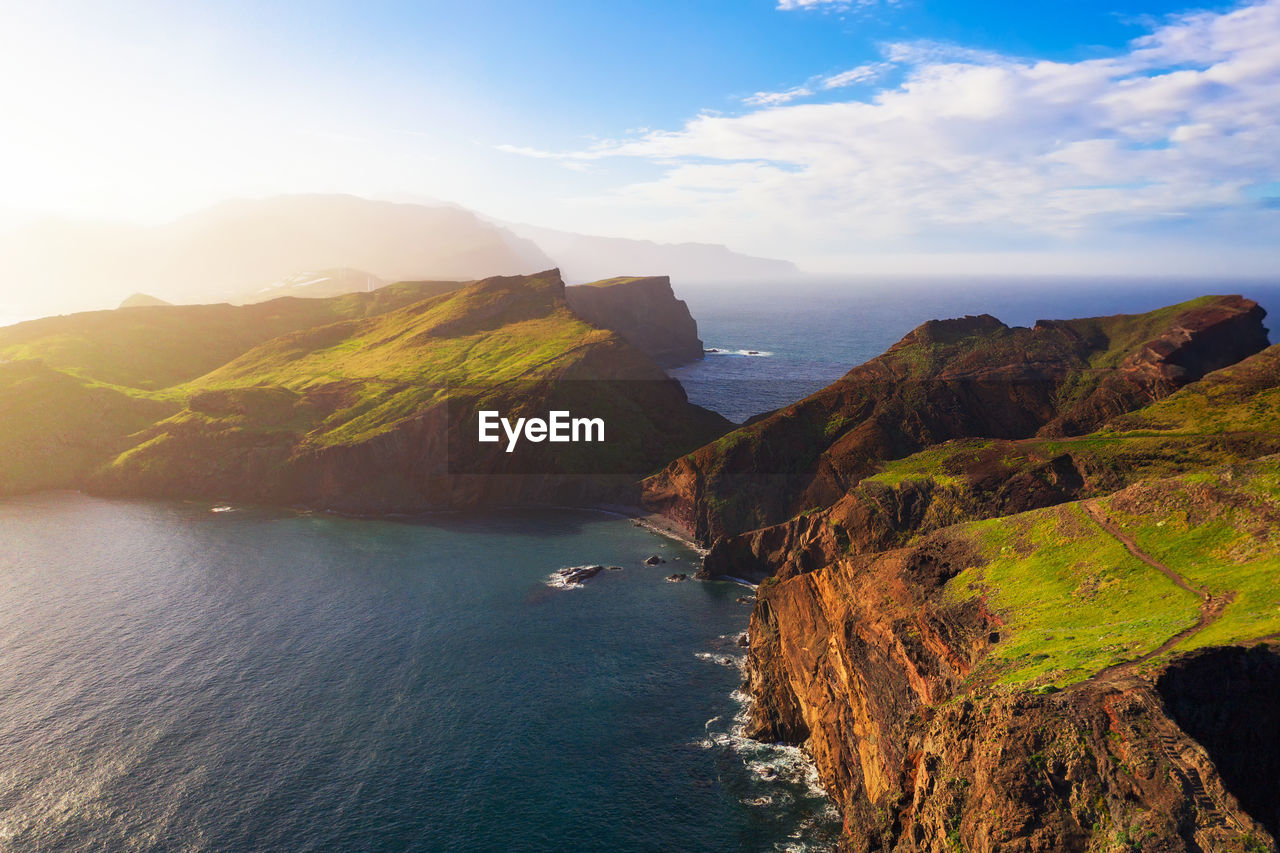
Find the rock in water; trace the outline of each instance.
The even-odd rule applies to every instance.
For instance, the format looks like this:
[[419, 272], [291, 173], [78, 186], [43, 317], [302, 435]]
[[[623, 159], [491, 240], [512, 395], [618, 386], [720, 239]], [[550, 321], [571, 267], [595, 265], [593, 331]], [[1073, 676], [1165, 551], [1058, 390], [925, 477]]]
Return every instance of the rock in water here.
[[604, 571], [604, 567], [600, 565], [590, 565], [565, 568], [552, 573], [547, 585], [558, 588], [577, 588], [582, 586], [583, 582]]

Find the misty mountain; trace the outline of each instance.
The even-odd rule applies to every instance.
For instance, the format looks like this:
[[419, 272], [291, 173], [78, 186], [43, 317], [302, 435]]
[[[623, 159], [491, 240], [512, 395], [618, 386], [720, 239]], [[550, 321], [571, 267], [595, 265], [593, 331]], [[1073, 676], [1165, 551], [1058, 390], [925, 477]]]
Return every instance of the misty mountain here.
[[287, 296], [306, 298], [324, 298], [358, 292], [368, 292], [385, 286], [389, 282], [363, 271], [345, 267], [336, 269], [302, 271], [262, 286], [253, 288], [229, 300], [238, 304], [250, 304]]
[[641, 240], [592, 236], [515, 223], [502, 223], [509, 231], [536, 244], [556, 261], [566, 281], [580, 283], [604, 279], [624, 273], [630, 276], [667, 276], [679, 282], [757, 281], [764, 279], [792, 279], [802, 274], [791, 261], [761, 258], [736, 253], [722, 245], [699, 243], [670, 244]]
[[711, 244], [660, 244], [646, 241], [588, 236], [530, 226], [497, 224], [457, 206], [393, 203], [340, 195], [293, 195], [265, 199], [228, 201], [164, 225], [134, 226], [49, 220], [0, 236], [0, 261], [7, 286], [0, 298], [0, 316], [34, 316], [116, 306], [132, 293], [144, 293], [170, 303], [255, 302], [284, 295], [326, 297], [376, 288], [387, 282], [405, 280], [471, 280], [561, 267], [567, 281], [584, 282], [617, 276], [668, 276], [682, 282], [793, 278], [799, 271], [789, 262], [748, 257]]
[[0, 303], [0, 313], [17, 315], [60, 312], [113, 306], [133, 292], [144, 292], [173, 303], [252, 301], [254, 293], [276, 282], [291, 282], [305, 270], [359, 269], [351, 289], [364, 289], [365, 274], [382, 280], [425, 279], [468, 280], [549, 268], [555, 264], [535, 245], [460, 208], [381, 202], [340, 195], [300, 195], [227, 202], [161, 226], [130, 226], [48, 221], [0, 237], [0, 259], [8, 285]]

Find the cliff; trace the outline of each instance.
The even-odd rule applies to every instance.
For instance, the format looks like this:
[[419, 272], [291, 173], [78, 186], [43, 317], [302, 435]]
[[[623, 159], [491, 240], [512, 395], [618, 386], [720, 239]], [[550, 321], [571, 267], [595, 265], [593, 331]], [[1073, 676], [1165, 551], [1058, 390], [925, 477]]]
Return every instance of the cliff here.
[[1280, 627], [1280, 594], [1270, 580], [1280, 565], [1280, 542], [1263, 531], [1275, 530], [1280, 458], [1268, 456], [1255, 462], [1132, 487], [1106, 499], [939, 530], [905, 548], [845, 558], [810, 573], [761, 585], [750, 633], [749, 687], [755, 698], [751, 734], [806, 745], [845, 816], [845, 845], [852, 850], [1273, 850], [1278, 808], [1276, 777], [1280, 738], [1251, 721], [1271, 720], [1280, 683], [1280, 655], [1272, 644]]
[[[556, 270], [533, 276], [497, 277], [421, 297], [437, 283], [407, 283], [332, 299], [282, 299], [258, 305], [154, 308], [57, 318], [0, 335], [0, 357], [41, 358], [42, 366], [125, 397], [166, 407], [142, 426], [132, 422], [94, 445], [100, 454], [61, 483], [111, 495], [189, 497], [322, 507], [360, 513], [402, 512], [503, 504], [635, 502], [637, 479], [728, 428], [726, 420], [688, 403], [682, 389], [649, 358], [613, 332], [591, 327], [570, 311]], [[526, 443], [510, 454], [503, 443], [478, 443], [478, 411], [497, 410], [509, 418], [545, 416], [553, 409], [605, 420], [605, 441], [591, 444]], [[23, 482], [0, 462], [0, 488], [13, 492]], [[29, 452], [48, 453], [42, 431], [27, 430]]]
[[703, 358], [703, 345], [698, 336], [697, 325], [685, 302], [676, 298], [668, 276], [636, 278], [612, 278], [590, 284], [565, 288], [565, 297], [571, 309], [580, 317], [595, 326], [615, 331], [626, 341], [647, 354], [661, 366], [671, 367]]
[[1208, 466], [1280, 452], [1280, 345], [1275, 345], [1236, 364], [1213, 372], [1155, 403], [1116, 418], [1097, 431], [1081, 436], [1015, 440], [967, 439], [950, 441], [882, 465], [829, 507], [753, 531], [715, 540], [705, 562], [706, 572], [758, 580], [771, 575], [784, 578], [818, 568], [846, 554], [873, 552], [903, 545], [914, 536], [964, 521], [1002, 516], [1082, 498], [1104, 495], [1145, 479], [1165, 477]]
[[1261, 309], [1240, 297], [1213, 297], [1138, 316], [1038, 323], [1033, 329], [1010, 329], [989, 316], [929, 323], [828, 389], [701, 448], [646, 482], [646, 498], [711, 543], [704, 572], [761, 581], [750, 625], [747, 688], [755, 700], [748, 735], [805, 746], [845, 818], [844, 849], [863, 851], [1273, 850], [1280, 817], [1280, 737], [1247, 720], [1269, 721], [1280, 684], [1280, 596], [1274, 585], [1280, 549], [1280, 347], [1267, 347]]
[[1262, 309], [1249, 299], [1225, 296], [1207, 297], [1145, 314], [1038, 323], [1034, 328], [1011, 328], [988, 316], [925, 323], [888, 350], [817, 393], [732, 432], [673, 463], [644, 484], [646, 505], [670, 518], [703, 543], [788, 521], [800, 514], [830, 507], [885, 460], [901, 458], [936, 443], [965, 436], [1015, 440], [1041, 435], [1075, 435], [1092, 430], [1108, 419], [1165, 395], [1207, 373], [1258, 352], [1267, 345]]

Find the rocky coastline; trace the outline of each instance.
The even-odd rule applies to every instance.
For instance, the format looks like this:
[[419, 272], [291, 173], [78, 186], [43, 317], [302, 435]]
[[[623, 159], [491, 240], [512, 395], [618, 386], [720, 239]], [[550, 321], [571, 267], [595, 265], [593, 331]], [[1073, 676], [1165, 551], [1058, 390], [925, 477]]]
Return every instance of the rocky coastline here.
[[[764, 741], [803, 746], [844, 817], [843, 849], [859, 851], [1273, 851], [1280, 814], [1276, 760], [1280, 738], [1245, 721], [1271, 719], [1280, 651], [1267, 616], [1250, 614], [1239, 589], [1264, 580], [1280, 561], [1280, 544], [1266, 534], [1280, 517], [1280, 500], [1261, 483], [1279, 464], [1280, 408], [1280, 347], [1269, 347], [1259, 307], [1240, 297], [1219, 296], [1136, 317], [1044, 322], [1027, 331], [985, 317], [925, 324], [885, 354], [812, 397], [760, 419], [677, 461], [646, 483], [645, 504], [707, 547], [706, 576], [746, 576], [759, 582], [751, 620], [745, 690], [754, 699], [746, 732]], [[1055, 625], [1056, 613], [1034, 611], [1036, 599], [1056, 594], [1036, 568], [1056, 549], [1078, 555], [1058, 568], [1081, 584], [1060, 607], [1066, 613], [1127, 566], [1137, 597], [1193, 595], [1171, 627], [1107, 645], [1105, 625], [1142, 618], [1142, 610], [1088, 617], [1104, 620], [1030, 643], [1031, 624]], [[1187, 558], [1204, 545], [1205, 527], [1237, 545]], [[1013, 582], [1029, 583], [1030, 600], [1010, 598]], [[1161, 540], [1180, 533], [1186, 546], [1162, 551]]]

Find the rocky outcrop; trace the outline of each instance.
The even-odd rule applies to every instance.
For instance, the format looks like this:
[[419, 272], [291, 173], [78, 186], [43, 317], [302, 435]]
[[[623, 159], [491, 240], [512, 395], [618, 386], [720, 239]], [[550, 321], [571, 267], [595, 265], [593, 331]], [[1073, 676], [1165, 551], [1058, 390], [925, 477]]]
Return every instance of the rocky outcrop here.
[[586, 285], [566, 287], [565, 297], [571, 309], [586, 321], [600, 328], [615, 331], [625, 340], [645, 353], [661, 366], [671, 367], [703, 358], [703, 345], [698, 336], [697, 325], [685, 302], [676, 298], [668, 276], [637, 278], [614, 278]]
[[[760, 581], [750, 629], [747, 686], [754, 699], [749, 735], [805, 746], [846, 821], [842, 849], [861, 851], [1272, 851], [1280, 809], [1275, 714], [1280, 656], [1268, 648], [1213, 650], [1168, 656], [1194, 628], [1152, 645], [1149, 654], [1084, 675], [1065, 689], [1004, 680], [1010, 657], [1051, 660], [1085, 634], [1102, 643], [1093, 626], [1039, 633], [1029, 646], [1018, 608], [1044, 608], [1052, 593], [1038, 581], [994, 610], [987, 561], [1009, 552], [1027, 560], [1058, 541], [1026, 539], [1012, 527], [959, 524], [1034, 510], [1217, 464], [1231, 465], [1279, 451], [1280, 348], [1266, 348], [1261, 309], [1240, 297], [1206, 298], [1145, 316], [1039, 323], [1034, 329], [1008, 329], [989, 316], [925, 324], [883, 355], [828, 389], [694, 452], [645, 483], [648, 502], [711, 544], [703, 572]], [[1204, 516], [1223, 517], [1224, 506], [1262, 506], [1241, 529], [1258, 530], [1251, 542], [1267, 541], [1267, 500], [1195, 486], [1196, 500], [1222, 502]], [[1172, 493], [1155, 488], [1144, 525], [1181, 517]], [[1237, 593], [1220, 590], [1202, 606], [1197, 626], [1206, 626]], [[1060, 595], [1090, 597], [1096, 590], [1085, 583]], [[1108, 505], [1136, 512], [1127, 496]]]
[[[1072, 401], [1049, 423], [1040, 429], [1040, 435], [1076, 435], [1086, 432], [1111, 419], [1146, 404], [1214, 371], [1234, 364], [1266, 348], [1269, 343], [1266, 329], [1261, 325], [1266, 312], [1253, 301], [1237, 296], [1217, 298], [1176, 314], [1160, 334], [1143, 342], [1113, 367], [1117, 351], [1113, 350], [1101, 363], [1102, 376], [1090, 393]], [[1060, 324], [1041, 321], [1036, 329]], [[1097, 333], [1107, 334], [1101, 323]]]
[[[1224, 851], [1275, 850], [1266, 823], [1275, 815], [1274, 730], [1238, 723], [1274, 717], [1276, 653], [1264, 650], [1234, 654], [1237, 663], [1222, 674], [1196, 656], [1176, 661], [1158, 678], [1158, 690], [1142, 679], [1106, 680], [1043, 696], [971, 682], [975, 667], [1002, 636], [1003, 622], [978, 599], [960, 603], [941, 593], [948, 579], [978, 559], [961, 536], [942, 531], [909, 548], [845, 560], [786, 581], [762, 583], [751, 622], [748, 685], [755, 699], [749, 733], [765, 740], [804, 744], [813, 756], [823, 783], [846, 817], [843, 849], [858, 851]], [[1229, 739], [1246, 778], [1218, 768], [1206, 727]], [[1260, 762], [1255, 768], [1239, 740], [1258, 740]], [[1265, 687], [1248, 677], [1268, 673]], [[1198, 729], [1186, 721], [1191, 714], [1203, 723]]]
[[1171, 719], [1199, 744], [1221, 778], [1223, 787], [1274, 836], [1280, 836], [1280, 740], [1275, 735], [1280, 731], [1280, 653], [1276, 647], [1212, 648], [1185, 656], [1165, 669], [1154, 683]]
[[887, 351], [816, 394], [741, 428], [669, 465], [644, 485], [646, 506], [682, 525], [688, 534], [704, 543], [774, 525], [835, 504], [884, 460], [901, 458], [930, 445], [970, 435], [1015, 441], [1043, 434], [1076, 434], [1097, 428], [1109, 418], [1159, 398], [1221, 366], [1237, 361], [1267, 346], [1262, 309], [1250, 300], [1230, 296], [1205, 298], [1142, 315], [1038, 323], [1034, 328], [1011, 328], [988, 316], [925, 323]]

